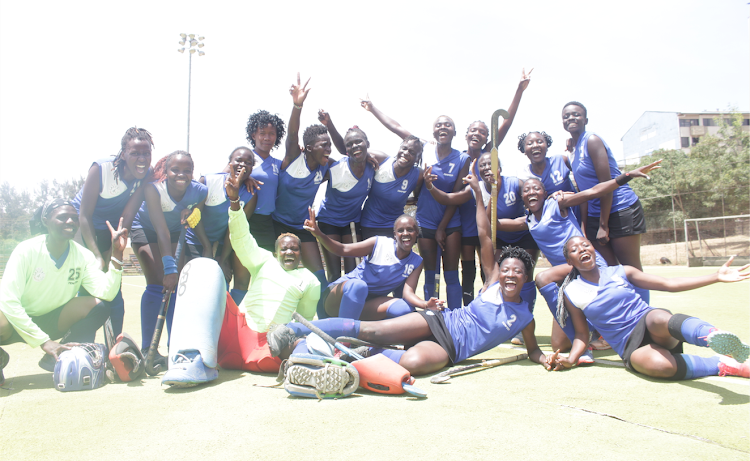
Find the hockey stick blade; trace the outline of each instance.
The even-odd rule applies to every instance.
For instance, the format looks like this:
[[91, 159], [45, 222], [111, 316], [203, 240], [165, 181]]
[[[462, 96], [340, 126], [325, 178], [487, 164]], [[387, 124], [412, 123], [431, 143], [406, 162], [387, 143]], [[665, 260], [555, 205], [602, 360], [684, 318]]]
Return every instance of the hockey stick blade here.
[[518, 355], [504, 358], [484, 361], [484, 360], [480, 363], [456, 367], [450, 369], [437, 375], [433, 376], [429, 381], [434, 384], [447, 382], [454, 375], [462, 373], [471, 370], [481, 371], [482, 369], [486, 369], [505, 364], [510, 363], [528, 358], [528, 353], [524, 353]]

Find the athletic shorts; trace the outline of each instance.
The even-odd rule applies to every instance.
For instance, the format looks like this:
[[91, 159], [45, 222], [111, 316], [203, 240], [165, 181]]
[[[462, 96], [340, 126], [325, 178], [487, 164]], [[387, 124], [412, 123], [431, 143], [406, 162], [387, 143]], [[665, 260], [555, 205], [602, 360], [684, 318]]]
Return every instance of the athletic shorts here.
[[[147, 244], [158, 243], [158, 240], [156, 232], [152, 230], [143, 228], [139, 228], [135, 229], [132, 229], [130, 233], [131, 241], [132, 244], [145, 245]], [[172, 243], [177, 243], [179, 239], [180, 233], [179, 231], [177, 232], [170, 233], [170, 239]]]
[[[419, 238], [423, 238], [430, 239], [434, 240], [436, 235], [436, 229], [432, 229], [424, 228], [420, 227]], [[450, 236], [452, 234], [456, 232], [461, 232], [461, 226], [455, 226], [457, 227], [447, 228], [446, 231], [446, 236]]]
[[278, 221], [272, 220], [274, 226], [276, 238], [283, 233], [290, 233], [297, 236], [302, 243], [311, 242], [316, 242], [316, 239], [311, 232], [303, 229], [297, 229], [286, 225]]
[[[647, 312], [639, 321], [633, 329], [629, 337], [626, 342], [622, 358], [625, 365], [628, 369], [633, 370], [630, 360], [630, 358], [633, 352], [643, 346], [655, 343], [649, 333], [646, 324], [646, 318], [648, 314]], [[673, 349], [669, 351], [674, 354], [679, 354], [683, 352], [683, 343], [679, 341], [679, 344]], [[663, 310], [670, 314], [671, 314], [671, 310], [653, 308], [650, 310]]]
[[[99, 229], [95, 229], [95, 233], [96, 243], [98, 249], [101, 254], [108, 252], [111, 248], [111, 233], [108, 228], [103, 230]], [[116, 227], [116, 223], [111, 223], [115, 229]]]
[[[351, 236], [351, 229], [350, 225], [340, 226], [335, 226], [318, 220], [318, 225], [320, 229], [324, 234], [329, 235], [337, 235], [341, 237], [346, 236]], [[355, 223], [355, 231], [357, 235], [362, 235], [362, 229], [360, 223]], [[391, 237], [392, 235], [392, 228], [391, 230]]]
[[418, 311], [426, 321], [431, 331], [433, 336], [432, 340], [436, 342], [448, 353], [451, 363], [455, 363], [456, 353], [454, 343], [445, 323], [443, 315], [438, 311], [428, 310]]
[[378, 228], [368, 227], [361, 226], [361, 233], [363, 240], [373, 237], [378, 236], [393, 238], [393, 227], [382, 228]]
[[[64, 306], [61, 306], [56, 309], [40, 316], [30, 316], [31, 320], [45, 333], [49, 336], [51, 340], [59, 340], [66, 332], [60, 332], [58, 328], [59, 319]], [[13, 328], [11, 336], [9, 340], [3, 342], [3, 344], [10, 344], [20, 342], [25, 342], [15, 328]]]
[[513, 242], [507, 242], [498, 237], [496, 239], [496, 248], [500, 249], [506, 246], [514, 246], [519, 247], [523, 249], [530, 250], [534, 250], [538, 249], [538, 245], [533, 238], [530, 233], [526, 232], [520, 240]]
[[462, 236], [461, 242], [462, 246], [472, 246], [479, 247], [480, 245], [480, 241], [478, 236]]
[[274, 228], [274, 223], [270, 215], [254, 214], [248, 219], [250, 232], [257, 242], [258, 246], [274, 253], [275, 247], [276, 236]]
[[218, 346], [218, 364], [223, 368], [265, 373], [278, 373], [281, 363], [281, 359], [272, 356], [266, 338], [266, 333], [257, 333], [247, 325], [245, 314], [241, 312], [228, 294], [224, 318], [220, 334]]
[[[608, 225], [609, 229], [609, 239], [641, 234], [647, 231], [646, 225], [644, 211], [639, 200], [631, 206], [610, 214]], [[594, 240], [599, 228], [599, 222], [600, 218], [597, 216], [588, 216], [586, 226], [586, 232], [587, 236], [593, 236], [590, 240]]]
[[[185, 257], [186, 262], [196, 258], [203, 257], [203, 246], [199, 244], [184, 244], [183, 250]], [[215, 258], [221, 256], [223, 249], [223, 243], [220, 243], [217, 247], [216, 252], [214, 256]]]

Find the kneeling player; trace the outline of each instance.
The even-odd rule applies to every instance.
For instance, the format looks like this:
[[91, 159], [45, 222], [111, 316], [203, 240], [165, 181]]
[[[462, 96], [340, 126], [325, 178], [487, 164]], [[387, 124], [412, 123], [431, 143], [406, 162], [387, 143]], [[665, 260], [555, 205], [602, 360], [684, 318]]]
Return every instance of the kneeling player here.
[[[290, 321], [295, 310], [308, 319], [313, 319], [320, 294], [320, 284], [308, 269], [298, 269], [301, 257], [300, 240], [291, 234], [281, 234], [275, 242], [276, 255], [260, 247], [249, 231], [247, 220], [239, 205], [239, 180], [233, 169], [225, 184], [227, 195], [230, 201], [229, 230], [232, 247], [240, 261], [251, 273], [251, 282], [247, 293], [239, 307], [225, 293], [225, 284], [213, 282], [217, 273], [220, 281], [224, 279], [217, 264], [203, 265], [204, 258], [198, 258], [184, 267], [188, 272], [181, 277], [177, 291], [180, 308], [176, 310], [169, 356], [169, 370], [164, 376], [162, 382], [169, 385], [189, 386], [211, 381], [218, 377], [217, 364], [227, 369], [238, 369], [256, 372], [277, 372], [281, 363], [277, 357], [272, 357], [266, 339], [266, 332], [271, 324], [282, 324]], [[205, 303], [198, 297], [188, 296], [187, 291], [196, 286], [203, 292], [211, 291], [210, 286], [214, 286], [213, 293], [218, 293], [221, 302]], [[189, 267], [195, 263], [196, 271]], [[190, 334], [184, 333], [189, 328]]]
[[[58, 354], [79, 342], [93, 342], [96, 330], [103, 325], [110, 314], [110, 306], [101, 300], [111, 301], [119, 291], [121, 281], [123, 250], [126, 244], [128, 231], [122, 228], [122, 218], [116, 232], [107, 221], [112, 237], [112, 256], [109, 271], [104, 273], [92, 252], [72, 240], [79, 228], [78, 213], [71, 203], [60, 199], [46, 203], [42, 211], [41, 220], [48, 233], [24, 241], [15, 248], [7, 263], [0, 286], [0, 345], [24, 341], [32, 347], [41, 347], [46, 354], [38, 364], [47, 371], [53, 371]], [[8, 362], [8, 354], [0, 347], [0, 386], [4, 382], [3, 369]], [[95, 297], [87, 296], [76, 297], [81, 286]]]

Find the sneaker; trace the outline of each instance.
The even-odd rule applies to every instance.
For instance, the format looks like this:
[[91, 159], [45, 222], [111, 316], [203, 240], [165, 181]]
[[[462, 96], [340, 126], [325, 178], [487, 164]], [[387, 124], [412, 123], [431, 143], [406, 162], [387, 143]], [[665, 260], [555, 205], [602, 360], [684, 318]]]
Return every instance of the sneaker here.
[[39, 367], [46, 371], [50, 372], [54, 372], [56, 361], [52, 355], [45, 353], [38, 363]]
[[[163, 356], [156, 350], [153, 364], [154, 368], [161, 366], [160, 370], [164, 370], [168, 367], [167, 358]], [[143, 356], [143, 364], [145, 367], [146, 359], [148, 355], [149, 348], [140, 350]]]
[[290, 348], [298, 338], [292, 329], [284, 325], [277, 324], [270, 327], [267, 333], [266, 338], [272, 357], [278, 357], [284, 349]]
[[511, 344], [516, 345], [522, 345], [524, 344], [522, 332], [520, 332], [510, 340]]
[[733, 359], [726, 357], [721, 357], [719, 365], [719, 376], [735, 376], [747, 378], [750, 378], [750, 363], [740, 363]]
[[716, 330], [710, 333], [706, 339], [709, 347], [714, 351], [721, 355], [730, 356], [740, 363], [744, 363], [750, 356], [750, 346], [742, 342], [737, 335], [726, 331]]
[[164, 375], [161, 383], [180, 388], [192, 387], [218, 379], [218, 369], [205, 366], [199, 351], [195, 350], [184, 350], [177, 353], [173, 358], [170, 368]]
[[0, 347], [0, 386], [4, 385], [5, 380], [3, 370], [7, 365], [9, 362], [9, 355], [5, 350]]
[[593, 351], [591, 346], [589, 346], [585, 352], [579, 357], [577, 364], [579, 366], [593, 365], [595, 362], [593, 355]]
[[611, 349], [611, 345], [605, 340], [600, 336], [599, 337], [599, 338], [590, 342], [590, 346], [591, 346], [593, 350], [607, 350]]
[[342, 362], [318, 356], [303, 354], [294, 354], [285, 365], [285, 388], [290, 394], [303, 397], [331, 398], [344, 397], [349, 395], [357, 389], [359, 382], [359, 377], [356, 369], [350, 365]]

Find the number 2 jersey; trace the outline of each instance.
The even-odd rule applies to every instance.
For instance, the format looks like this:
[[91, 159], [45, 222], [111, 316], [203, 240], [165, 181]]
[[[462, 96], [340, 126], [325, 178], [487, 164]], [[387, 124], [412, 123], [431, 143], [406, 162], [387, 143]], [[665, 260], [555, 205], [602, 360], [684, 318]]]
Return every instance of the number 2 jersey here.
[[367, 283], [370, 295], [386, 295], [398, 287], [403, 285], [405, 281], [415, 268], [422, 264], [422, 257], [412, 251], [405, 259], [399, 259], [396, 253], [396, 241], [391, 238], [378, 236], [372, 253], [364, 258], [362, 262], [352, 271], [346, 274], [331, 284], [333, 286], [349, 280], [358, 279]]
[[503, 299], [499, 282], [496, 282], [485, 290], [467, 306], [457, 309], [441, 311], [446, 326], [454, 343], [456, 356], [452, 362], [456, 363], [493, 348], [517, 335], [533, 320], [533, 316], [528, 307], [527, 302], [523, 301], [519, 303], [508, 302]]

